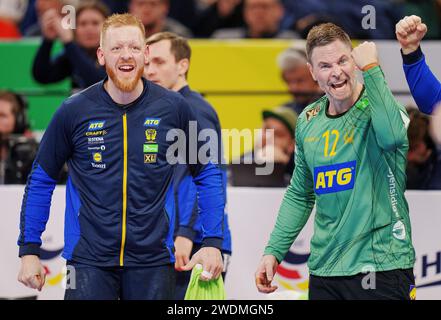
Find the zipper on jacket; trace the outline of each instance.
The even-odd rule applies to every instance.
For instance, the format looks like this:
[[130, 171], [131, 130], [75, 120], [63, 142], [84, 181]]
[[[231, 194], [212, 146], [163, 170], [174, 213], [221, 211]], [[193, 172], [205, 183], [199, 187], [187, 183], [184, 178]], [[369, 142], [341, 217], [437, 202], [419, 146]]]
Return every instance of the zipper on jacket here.
[[128, 157], [127, 152], [128, 147], [127, 128], [127, 115], [125, 112], [123, 115], [123, 174], [122, 193], [123, 197], [122, 206], [122, 234], [121, 239], [120, 262], [121, 268], [124, 264], [124, 251], [126, 239], [127, 204], [127, 161]]

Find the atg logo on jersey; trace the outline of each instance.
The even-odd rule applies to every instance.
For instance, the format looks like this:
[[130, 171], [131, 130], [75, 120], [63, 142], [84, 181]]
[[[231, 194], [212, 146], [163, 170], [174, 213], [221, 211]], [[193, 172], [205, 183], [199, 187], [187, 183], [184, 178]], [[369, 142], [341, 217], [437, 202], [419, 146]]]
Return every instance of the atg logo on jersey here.
[[92, 121], [89, 123], [88, 130], [86, 131], [91, 132], [101, 130], [103, 129], [105, 122], [106, 121]]
[[353, 188], [355, 182], [356, 170], [356, 161], [347, 162], [333, 165], [314, 167], [314, 189], [317, 195], [338, 192], [351, 189]]
[[160, 118], [146, 118], [144, 122], [144, 126], [147, 127], [155, 127], [159, 126], [159, 124], [161, 120]]

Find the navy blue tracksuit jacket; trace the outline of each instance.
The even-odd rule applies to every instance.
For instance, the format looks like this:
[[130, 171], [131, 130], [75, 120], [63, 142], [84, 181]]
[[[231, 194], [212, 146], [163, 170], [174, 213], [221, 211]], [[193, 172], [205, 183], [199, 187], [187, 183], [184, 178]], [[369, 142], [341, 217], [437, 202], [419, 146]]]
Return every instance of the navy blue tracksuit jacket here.
[[[44, 135], [25, 189], [21, 212], [19, 244], [19, 255], [38, 255], [42, 233], [48, 220], [51, 198], [58, 174], [63, 165], [67, 160], [69, 176], [66, 187], [65, 237], [64, 258], [70, 261], [97, 266], [157, 266], [174, 262], [173, 241], [175, 205], [173, 191], [173, 181], [175, 166], [167, 161], [166, 152], [177, 139], [184, 146], [192, 145], [189, 140], [190, 121], [198, 120], [184, 98], [177, 93], [171, 92], [143, 79], [144, 89], [140, 97], [130, 105], [124, 106], [117, 105], [103, 88], [104, 80], [67, 99], [56, 112]], [[200, 211], [203, 227], [203, 246], [222, 247], [222, 229], [225, 206], [221, 172], [217, 164], [189, 164], [189, 169], [197, 186]], [[185, 133], [185, 138], [176, 138], [173, 132]], [[167, 133], [176, 139], [167, 139]], [[187, 158], [192, 151], [187, 148]]]

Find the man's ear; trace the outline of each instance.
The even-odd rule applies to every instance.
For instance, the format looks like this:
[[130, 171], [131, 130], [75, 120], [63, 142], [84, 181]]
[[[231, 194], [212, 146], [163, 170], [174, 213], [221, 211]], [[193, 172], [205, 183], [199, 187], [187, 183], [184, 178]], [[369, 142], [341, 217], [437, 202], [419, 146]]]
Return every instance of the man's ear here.
[[184, 75], [188, 72], [189, 68], [189, 60], [185, 58], [178, 62], [179, 74], [180, 75]]
[[103, 49], [100, 47], [98, 47], [97, 52], [97, 58], [100, 65], [103, 66], [105, 65], [105, 61]]
[[315, 77], [313, 72], [313, 68], [311, 64], [308, 62], [307, 61], [307, 65], [312, 77], [314, 81], [317, 81]]

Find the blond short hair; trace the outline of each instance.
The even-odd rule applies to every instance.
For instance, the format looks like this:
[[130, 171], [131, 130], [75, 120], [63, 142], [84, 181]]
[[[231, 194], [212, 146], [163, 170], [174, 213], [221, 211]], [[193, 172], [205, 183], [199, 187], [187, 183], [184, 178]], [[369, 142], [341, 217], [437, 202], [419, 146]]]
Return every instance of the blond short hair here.
[[114, 14], [107, 18], [104, 22], [101, 30], [100, 41], [100, 45], [102, 48], [103, 44], [103, 40], [108, 29], [112, 27], [133, 26], [137, 27], [141, 30], [143, 40], [145, 37], [145, 28], [142, 22], [135, 16], [131, 14], [126, 13], [124, 14]]
[[311, 58], [313, 49], [317, 47], [325, 46], [337, 40], [341, 41], [345, 44], [352, 48], [352, 44], [349, 36], [343, 29], [336, 25], [332, 23], [324, 23], [314, 27], [309, 31], [306, 42], [306, 50], [308, 62], [312, 63], [311, 62]]
[[151, 36], [146, 40], [146, 44], [149, 45], [159, 42], [163, 40], [169, 40], [171, 45], [170, 50], [174, 57], [177, 62], [183, 59], [187, 59], [190, 60], [191, 56], [191, 49], [187, 39], [176, 34], [171, 32], [159, 32]]

